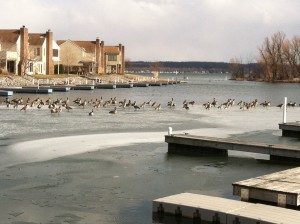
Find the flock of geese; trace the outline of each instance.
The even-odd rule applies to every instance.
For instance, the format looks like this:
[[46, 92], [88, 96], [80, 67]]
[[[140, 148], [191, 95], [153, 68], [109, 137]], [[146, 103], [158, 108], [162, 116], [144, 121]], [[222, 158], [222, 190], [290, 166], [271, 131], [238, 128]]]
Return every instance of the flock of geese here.
[[[103, 108], [112, 107], [114, 108], [107, 113], [113, 114], [117, 114], [117, 108], [123, 109], [128, 108], [134, 108], [134, 110], [139, 110], [148, 107], [152, 108], [157, 111], [161, 110], [162, 106], [161, 104], [150, 100], [146, 102], [139, 104], [135, 101], [125, 99], [120, 101], [118, 101], [116, 97], [105, 100], [101, 97], [98, 99], [88, 101], [87, 99], [77, 98], [71, 101], [68, 97], [64, 100], [62, 98], [54, 100], [50, 98], [44, 100], [40, 98], [33, 99], [27, 98], [25, 101], [22, 97], [10, 100], [7, 96], [3, 102], [8, 107], [12, 107], [15, 109], [19, 109], [19, 105], [21, 107], [20, 111], [26, 111], [32, 107], [36, 107], [40, 109], [47, 106], [52, 114], [59, 114], [63, 109], [67, 111], [71, 111], [75, 107], [79, 108], [92, 107], [92, 110], [88, 113], [89, 117], [94, 115], [94, 109], [102, 107]], [[259, 103], [257, 99], [249, 102], [244, 101], [240, 101], [236, 103], [235, 99], [229, 99], [226, 101], [219, 104], [214, 97], [213, 100], [207, 102], [201, 105], [207, 110], [214, 108], [223, 109], [228, 110], [236, 104], [240, 110], [247, 110], [259, 106], [266, 107], [270, 107], [271, 105], [270, 101], [264, 101]], [[184, 100], [182, 104], [182, 108], [189, 110], [191, 106], [195, 106], [195, 101], [190, 101]], [[172, 97], [171, 100], [167, 102], [166, 107], [173, 108], [177, 105]], [[298, 103], [290, 101], [286, 106], [289, 107], [296, 107]], [[276, 106], [282, 108], [284, 104], [280, 104]]]

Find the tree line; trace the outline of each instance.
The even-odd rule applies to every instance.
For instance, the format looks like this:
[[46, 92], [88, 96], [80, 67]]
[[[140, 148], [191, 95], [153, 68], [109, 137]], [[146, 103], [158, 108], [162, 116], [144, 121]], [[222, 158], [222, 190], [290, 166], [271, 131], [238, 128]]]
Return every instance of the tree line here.
[[265, 81], [292, 80], [300, 78], [300, 36], [295, 36], [291, 39], [287, 39], [285, 34], [282, 32], [277, 32], [270, 37], [266, 37], [263, 42], [261, 46], [258, 48], [259, 54], [257, 58], [257, 63], [252, 64], [251, 69], [248, 70], [248, 74], [244, 69], [248, 67], [243, 64], [241, 59], [237, 58], [232, 58], [229, 63], [230, 64], [229, 68], [233, 79], [244, 79], [246, 75], [248, 79], [255, 79], [253, 80], [261, 79]]

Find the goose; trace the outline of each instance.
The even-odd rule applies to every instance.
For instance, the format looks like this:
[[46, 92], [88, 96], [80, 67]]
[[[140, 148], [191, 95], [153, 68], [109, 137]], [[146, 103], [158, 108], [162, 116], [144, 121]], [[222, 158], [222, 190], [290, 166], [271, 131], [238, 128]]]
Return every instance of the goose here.
[[85, 99], [84, 102], [83, 102], [78, 105], [83, 107], [83, 108], [87, 105], [87, 101]]
[[24, 110], [25, 112], [28, 108], [29, 104], [25, 104], [20, 110], [20, 111]]
[[195, 102], [194, 100], [189, 102], [188, 103], [188, 104], [194, 106]]
[[172, 100], [168, 102], [167, 105], [168, 106], [175, 106], [175, 104], [173, 98], [170, 99]]
[[133, 106], [135, 110], [140, 109], [142, 109], [137, 105], [135, 105]]
[[51, 109], [51, 113], [60, 113], [62, 110], [60, 105], [58, 108], [55, 107]]
[[212, 104], [212, 106], [216, 107], [217, 106], [217, 102], [215, 98], [213, 98], [213, 100], [211, 104]]
[[110, 114], [116, 114], [117, 112], [117, 108], [115, 106], [114, 110], [109, 111]]
[[147, 102], [143, 102], [140, 106], [140, 108], [144, 108], [144, 107], [146, 103]]
[[186, 102], [183, 106], [183, 108], [186, 108], [184, 109], [189, 110], [188, 102], [187, 104]]
[[73, 108], [66, 104], [65, 107], [67, 111], [69, 111], [73, 109]]
[[69, 98], [67, 97], [68, 98], [61, 103], [65, 105], [69, 104]]
[[42, 104], [39, 103], [37, 106], [38, 109], [41, 109], [42, 108]]
[[89, 112], [89, 116], [93, 116], [94, 115], [93, 108], [91, 112]]
[[161, 108], [161, 104], [159, 104], [153, 109], [158, 110], [162, 109]]

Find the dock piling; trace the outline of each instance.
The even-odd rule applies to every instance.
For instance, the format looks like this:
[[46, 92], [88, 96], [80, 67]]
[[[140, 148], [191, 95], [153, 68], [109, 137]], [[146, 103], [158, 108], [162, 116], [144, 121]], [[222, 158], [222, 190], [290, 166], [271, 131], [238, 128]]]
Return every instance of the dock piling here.
[[287, 97], [284, 97], [283, 111], [283, 123], [286, 123], [286, 114], [287, 110], [286, 112], [287, 101]]
[[169, 127], [168, 130], [168, 134], [169, 136], [172, 135], [172, 127]]

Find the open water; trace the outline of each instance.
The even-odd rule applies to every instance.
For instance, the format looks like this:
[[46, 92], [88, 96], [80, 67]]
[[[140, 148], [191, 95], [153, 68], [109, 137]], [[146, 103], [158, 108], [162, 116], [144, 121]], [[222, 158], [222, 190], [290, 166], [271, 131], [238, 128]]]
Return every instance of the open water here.
[[[282, 109], [275, 107], [287, 97], [288, 101], [297, 102], [297, 108], [288, 108], [287, 121], [300, 121], [300, 84], [277, 84], [257, 82], [232, 81], [224, 74], [160, 74], [166, 78], [183, 80], [188, 77], [188, 83], [158, 87], [107, 90], [75, 91], [60, 93], [55, 92], [49, 95], [15, 94], [9, 99], [20, 98], [32, 100], [39, 97], [45, 100], [49, 98], [56, 100], [69, 98], [71, 103], [78, 97], [91, 101], [102, 98], [106, 100], [116, 97], [118, 101], [128, 100], [136, 101], [138, 105], [144, 102], [160, 103], [162, 107], [159, 111], [148, 105], [144, 109], [122, 108], [117, 107], [117, 114], [107, 113], [114, 107], [94, 108], [94, 116], [87, 116], [93, 107], [89, 104], [84, 108], [72, 105], [73, 109], [69, 112], [64, 110], [59, 114], [51, 114], [46, 105], [40, 109], [33, 107], [24, 112], [5, 105], [0, 105], [0, 223], [22, 224], [49, 223], [120, 223], [124, 224], [135, 223], [158, 223], [152, 216], [152, 200], [183, 192], [191, 192], [240, 200], [232, 194], [232, 183], [241, 180], [290, 168], [294, 165], [268, 163], [260, 160], [268, 160], [268, 156], [245, 153], [230, 152], [229, 157], [198, 157], [171, 155], [167, 154], [167, 144], [163, 141], [169, 127], [173, 127], [173, 133], [186, 133], [285, 144], [300, 145], [299, 139], [282, 137], [278, 125], [282, 120]], [[220, 104], [230, 99], [235, 99], [235, 105], [228, 110], [213, 108], [206, 110], [201, 104], [212, 101], [214, 97]], [[236, 105], [240, 100], [249, 102], [255, 99], [260, 103], [270, 100], [271, 106], [267, 108], [260, 106], [247, 110], [241, 110]], [[181, 107], [184, 100], [196, 102], [188, 111]], [[168, 108], [167, 103], [172, 97], [177, 105], [173, 108]]]

